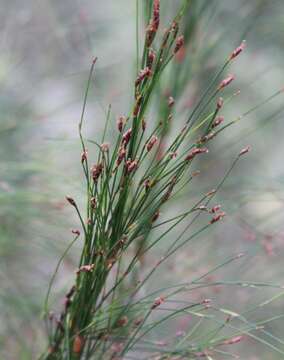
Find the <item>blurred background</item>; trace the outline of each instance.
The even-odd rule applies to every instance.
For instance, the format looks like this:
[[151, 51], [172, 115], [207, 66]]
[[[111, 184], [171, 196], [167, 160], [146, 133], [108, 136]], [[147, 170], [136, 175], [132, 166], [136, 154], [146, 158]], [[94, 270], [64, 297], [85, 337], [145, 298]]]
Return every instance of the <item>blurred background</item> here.
[[[77, 133], [84, 91], [92, 59], [97, 55], [98, 61], [87, 107], [84, 132], [88, 139], [100, 140], [109, 103], [112, 107], [111, 116], [114, 125], [118, 116], [127, 114], [131, 106], [136, 68], [136, 5], [134, 0], [84, 0], [38, 1], [0, 0], [0, 285], [0, 359], [36, 359], [45, 342], [44, 324], [41, 318], [43, 301], [51, 275], [62, 253], [71, 239], [71, 229], [78, 227], [78, 221], [64, 200], [65, 195], [71, 195], [80, 201], [84, 191], [80, 162], [80, 146]], [[284, 93], [248, 114], [216, 140], [210, 151], [209, 160], [196, 165], [201, 172], [193, 190], [189, 186], [173, 206], [173, 213], [179, 207], [188, 207], [201, 194], [216, 186], [240, 150], [249, 143], [252, 147], [251, 153], [237, 165], [216, 199], [228, 215], [225, 221], [212, 232], [205, 234], [166, 264], [159, 285], [173, 283], [200, 276], [226, 259], [240, 252], [247, 253], [244, 258], [217, 271], [207, 281], [232, 280], [265, 282], [283, 286], [284, 232], [283, 105]], [[157, 121], [165, 116], [167, 95], [172, 94], [176, 101], [174, 124], [181, 125], [218, 67], [222, 65], [229, 54], [245, 38], [247, 46], [245, 52], [234, 62], [230, 70], [236, 77], [232, 91], [242, 90], [225, 108], [222, 114], [228, 122], [260, 104], [284, 86], [283, 58], [284, 52], [284, 0], [195, 0], [184, 20], [183, 29], [186, 39], [185, 48], [168, 72], [157, 92], [148, 121]], [[243, 311], [280, 293], [279, 289], [266, 288], [213, 286], [187, 294], [191, 300], [201, 296], [214, 299], [219, 306], [235, 312]], [[283, 323], [281, 318], [265, 325], [265, 331], [256, 331], [262, 342], [249, 338], [233, 351], [245, 360], [270, 359], [283, 359], [282, 355], [263, 342], [267, 341], [284, 352]], [[74, 276], [80, 243], [69, 252], [56, 279], [51, 303], [56, 309], [62, 305], [63, 295]], [[283, 301], [281, 297], [250, 315], [253, 322], [283, 313]], [[180, 4], [179, 0], [162, 0], [161, 29], [165, 28]], [[143, 14], [147, 1], [139, 0], [140, 15], [139, 30], [143, 38]], [[176, 326], [189, 328], [195, 324], [195, 319], [189, 318]], [[156, 338], [171, 336], [165, 329], [161, 329]], [[150, 265], [156, 258], [154, 253], [148, 261]], [[229, 358], [219, 353], [217, 359]], [[149, 287], [155, 288], [155, 277]], [[111, 132], [106, 139], [111, 143]], [[96, 151], [90, 145], [89, 152]]]

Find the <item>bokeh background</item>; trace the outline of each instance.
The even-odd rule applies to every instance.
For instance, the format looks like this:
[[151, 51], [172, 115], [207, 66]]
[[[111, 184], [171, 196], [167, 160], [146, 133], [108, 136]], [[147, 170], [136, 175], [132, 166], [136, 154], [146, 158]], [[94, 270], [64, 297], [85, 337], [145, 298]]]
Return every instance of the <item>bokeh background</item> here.
[[[41, 318], [43, 301], [52, 272], [71, 238], [70, 230], [78, 225], [77, 219], [64, 200], [65, 195], [71, 195], [79, 199], [83, 197], [83, 183], [80, 165], [80, 149], [77, 132], [84, 91], [92, 58], [98, 57], [94, 81], [88, 102], [84, 133], [88, 139], [100, 139], [108, 106], [112, 105], [111, 117], [114, 123], [118, 116], [127, 114], [131, 105], [136, 63], [135, 0], [84, 0], [38, 1], [0, 0], [0, 282], [0, 357], [4, 359], [36, 359], [44, 343], [44, 324]], [[284, 235], [283, 106], [284, 94], [255, 110], [218, 138], [212, 147], [208, 162], [196, 164], [202, 175], [173, 203], [172, 212], [188, 207], [202, 193], [214, 188], [241, 148], [250, 143], [252, 151], [235, 169], [217, 197], [227, 214], [226, 220], [212, 232], [204, 234], [167, 264], [148, 286], [155, 289], [158, 279], [159, 285], [185, 281], [203, 274], [227, 258], [240, 252], [245, 252], [246, 256], [237, 262], [219, 270], [207, 280], [257, 281], [283, 285]], [[284, 85], [283, 57], [284, 53], [284, 0], [196, 0], [187, 15], [183, 26], [189, 37], [184, 56], [172, 70], [179, 74], [181, 92], [176, 99], [175, 123], [180, 125], [202, 92], [217, 67], [221, 65], [232, 50], [245, 38], [247, 44], [246, 52], [232, 65], [231, 70], [236, 76], [232, 91], [242, 90], [226, 107], [223, 114], [228, 122], [261, 103]], [[212, 298], [219, 306], [236, 312], [243, 311], [280, 293], [280, 289], [264, 288], [214, 286], [185, 295], [191, 300], [200, 297]], [[51, 304], [56, 308], [61, 306], [62, 296], [73, 278], [80, 247], [78, 243], [65, 259], [56, 280]], [[260, 342], [249, 338], [232, 350], [244, 360], [282, 359], [282, 355]], [[257, 336], [284, 351], [284, 322], [281, 318], [265, 325], [265, 332], [256, 329]], [[281, 296], [253, 313], [251, 320], [255, 322], [283, 313], [284, 306]], [[149, 121], [156, 121], [163, 113], [164, 89], [171, 91], [172, 77], [169, 73], [149, 113]], [[162, 29], [175, 12], [180, 0], [162, 0]], [[146, 1], [140, 0], [140, 35], [143, 35], [143, 7]], [[195, 320], [190, 317], [177, 326], [189, 328], [195, 324]], [[173, 336], [167, 329], [161, 329], [156, 338]], [[157, 249], [152, 258], [147, 259], [150, 267], [162, 249]], [[220, 354], [215, 359], [228, 358]], [[111, 143], [111, 133], [107, 139]]]

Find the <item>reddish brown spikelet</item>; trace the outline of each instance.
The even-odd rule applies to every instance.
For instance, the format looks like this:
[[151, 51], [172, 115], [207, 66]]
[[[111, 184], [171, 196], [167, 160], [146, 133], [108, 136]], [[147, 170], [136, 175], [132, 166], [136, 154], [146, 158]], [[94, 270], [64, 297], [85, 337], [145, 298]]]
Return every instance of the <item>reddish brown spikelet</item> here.
[[100, 163], [95, 165], [91, 168], [92, 177], [94, 182], [96, 183], [101, 175], [103, 170], [103, 165], [104, 164]]
[[225, 212], [221, 212], [215, 216], [211, 219], [210, 224], [213, 224], [221, 220], [226, 215]]
[[223, 107], [224, 101], [222, 97], [220, 97], [217, 101], [217, 109], [219, 110]]
[[222, 123], [223, 123], [224, 119], [224, 116], [218, 116], [215, 120], [212, 125], [212, 128], [214, 128], [218, 126]]
[[139, 113], [141, 104], [143, 99], [141, 95], [140, 94], [137, 98], [136, 103], [134, 107], [133, 114], [134, 117], [137, 117], [138, 113]]
[[118, 153], [118, 157], [116, 163], [118, 167], [124, 158], [125, 160], [126, 152], [126, 148], [125, 150], [124, 146], [121, 146]]
[[127, 146], [130, 140], [132, 132], [132, 128], [129, 129], [123, 134], [122, 141], [123, 142], [125, 146]]
[[154, 300], [154, 304], [152, 305], [151, 309], [154, 309], [158, 307], [163, 303], [164, 303], [165, 300], [163, 296], [161, 296], [159, 297]]
[[221, 81], [221, 82], [218, 87], [218, 90], [221, 90], [228, 86], [235, 78], [235, 76], [231, 74], [229, 75], [228, 76], [228, 77]]
[[246, 147], [240, 151], [239, 156], [241, 156], [247, 153], [252, 149], [250, 148], [252, 147], [248, 146]]
[[101, 147], [101, 151], [104, 152], [108, 152], [109, 151], [109, 147], [110, 147], [109, 143], [104, 143], [99, 147]]
[[77, 206], [76, 203], [73, 198], [72, 198], [68, 196], [66, 196], [66, 200], [73, 206], [76, 207]]
[[242, 41], [241, 45], [236, 48], [231, 54], [229, 58], [229, 60], [231, 60], [235, 58], [245, 49], [246, 43], [245, 41]]
[[171, 108], [175, 103], [175, 101], [173, 97], [171, 95], [168, 99], [168, 106]]
[[138, 326], [143, 322], [143, 318], [139, 318], [135, 320], [134, 323], [135, 326]]
[[141, 124], [143, 133], [146, 129], [146, 125], [147, 127], [145, 119], [143, 117]]
[[144, 68], [146, 69], [141, 70], [135, 82], [135, 85], [136, 87], [141, 84], [141, 83], [145, 78], [149, 78], [152, 74], [152, 72], [149, 67]]
[[81, 162], [82, 164], [87, 161], [87, 150], [84, 150], [81, 155]]
[[90, 204], [92, 209], [95, 209], [97, 205], [97, 202], [95, 197], [92, 197], [90, 200]]
[[128, 320], [127, 316], [124, 316], [120, 318], [117, 322], [117, 326], [119, 327], [123, 327], [127, 325], [128, 324]]
[[152, 67], [156, 57], [156, 55], [153, 49], [150, 49], [148, 54], [147, 61], [147, 67], [150, 69], [152, 69]]
[[154, 135], [155, 136], [152, 136], [147, 145], [147, 147], [146, 147], [148, 152], [151, 151], [151, 150], [156, 143], [157, 143], [158, 139], [158, 137]]
[[80, 231], [76, 229], [72, 229], [71, 232], [76, 235], [79, 236], [80, 235]]
[[126, 118], [124, 116], [120, 116], [117, 121], [117, 127], [119, 132], [122, 132], [124, 126], [126, 122]]
[[184, 45], [184, 36], [182, 35], [178, 37], [176, 41], [176, 44], [174, 50], [174, 54], [177, 54], [179, 51]]
[[179, 24], [175, 21], [174, 20], [171, 26], [171, 30], [173, 38], [175, 39], [178, 33], [179, 29]]
[[175, 151], [176, 152], [171, 152], [170, 151], [169, 156], [171, 159], [175, 159], [177, 156], [177, 152]]
[[88, 265], [84, 265], [79, 268], [76, 272], [78, 274], [82, 272], [92, 272], [95, 266], [94, 264], [90, 264]]
[[160, 20], [160, 0], [154, 0], [153, 9], [153, 24], [155, 28], [156, 32], [157, 31], [159, 26]]
[[160, 0], [154, 0], [153, 9], [153, 16], [147, 29], [146, 34], [146, 43], [147, 47], [150, 47], [154, 39], [156, 34], [159, 27], [160, 21]]
[[160, 212], [158, 209], [153, 216], [151, 220], [152, 222], [152, 223], [156, 221], [159, 217], [160, 216]]
[[210, 212], [212, 213], [216, 213], [221, 209], [221, 205], [215, 205], [215, 206], [211, 208]]
[[230, 345], [238, 343], [242, 340], [243, 340], [243, 336], [237, 336], [230, 339], [226, 340], [221, 344], [227, 345]]
[[80, 354], [83, 349], [84, 345], [84, 341], [85, 342], [83, 337], [79, 335], [76, 335], [76, 336], [73, 343], [73, 353], [78, 354]]
[[207, 193], [206, 194], [205, 196], [208, 197], [214, 195], [216, 193], [216, 189], [213, 189]]
[[136, 160], [127, 160], [126, 165], [126, 169], [128, 174], [129, 174], [136, 170], [138, 166], [138, 161]]
[[185, 159], [186, 161], [190, 161], [190, 160], [194, 159], [195, 156], [202, 153], [207, 153], [209, 152], [207, 148], [201, 148], [195, 147], [197, 148], [192, 149], [188, 155], [187, 155]]

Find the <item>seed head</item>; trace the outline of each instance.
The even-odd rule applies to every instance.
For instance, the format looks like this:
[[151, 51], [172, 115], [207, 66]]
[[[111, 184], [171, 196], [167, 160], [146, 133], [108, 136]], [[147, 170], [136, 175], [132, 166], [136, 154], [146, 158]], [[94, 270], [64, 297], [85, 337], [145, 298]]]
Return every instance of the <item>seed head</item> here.
[[94, 264], [90, 264], [88, 265], [84, 265], [79, 268], [76, 272], [78, 274], [82, 272], [92, 272], [94, 270], [95, 266]]
[[121, 146], [118, 153], [118, 157], [116, 163], [118, 167], [124, 158], [125, 159], [126, 154], [126, 150], [124, 146]]
[[156, 298], [153, 305], [152, 305], [151, 309], [154, 309], [161, 305], [165, 300], [163, 296], [159, 296], [161, 297]]
[[158, 209], [153, 216], [151, 220], [152, 222], [152, 223], [156, 221], [159, 217], [160, 216], [160, 212]]
[[132, 128], [128, 129], [123, 135], [122, 142], [123, 142], [125, 146], [127, 146], [130, 140], [132, 132]]
[[97, 202], [95, 197], [92, 197], [90, 200], [90, 204], [92, 209], [95, 209], [97, 205]]
[[117, 326], [119, 327], [123, 327], [127, 325], [128, 323], [128, 317], [126, 316], [124, 316], [120, 318], [117, 322]]
[[237, 336], [230, 339], [226, 340], [221, 344], [227, 345], [230, 345], [238, 343], [242, 340], [243, 340], [243, 336]]
[[83, 337], [80, 335], [76, 335], [76, 336], [73, 343], [73, 352], [76, 354], [80, 354], [83, 348], [85, 342]]
[[120, 116], [117, 121], [117, 127], [119, 132], [122, 132], [124, 126], [126, 122], [126, 117], [122, 116]]
[[226, 215], [225, 212], [221, 212], [215, 216], [211, 219], [210, 224], [213, 224], [221, 220]]
[[212, 128], [214, 128], [220, 125], [224, 120], [224, 116], [218, 116], [215, 120], [212, 125]]
[[136, 170], [138, 166], [138, 162], [137, 160], [133, 160], [133, 161], [129, 159], [128, 161], [127, 159], [126, 165], [125, 163], [127, 172], [129, 174]]
[[210, 213], [214, 213], [214, 214], [218, 212], [221, 208], [221, 205], [215, 205], [215, 206], [211, 208]]
[[109, 147], [110, 147], [109, 143], [104, 143], [99, 147], [101, 147], [101, 151], [104, 152], [108, 152], [109, 151]]
[[71, 232], [76, 235], [79, 236], [80, 236], [80, 231], [76, 229], [72, 229]]
[[150, 49], [148, 54], [147, 61], [147, 67], [150, 69], [152, 69], [152, 67], [156, 57], [156, 55], [153, 49]]
[[229, 75], [228, 76], [228, 77], [221, 81], [221, 82], [218, 87], [218, 90], [222, 90], [223, 89], [231, 83], [235, 78], [235, 76], [231, 74]]
[[229, 58], [229, 60], [233, 60], [235, 58], [244, 50], [246, 46], [246, 42], [244, 41], [242, 41], [241, 45], [234, 50], [231, 54]]
[[250, 148], [252, 147], [248, 146], [246, 147], [240, 151], [239, 156], [241, 156], [247, 153], [252, 149]]
[[223, 107], [224, 101], [222, 97], [220, 97], [217, 102], [217, 109], [219, 110]]
[[194, 159], [195, 156], [202, 153], [207, 153], [210, 151], [206, 148], [201, 148], [197, 147], [193, 149], [192, 149], [188, 155], [187, 155], [185, 159], [186, 161], [190, 161], [190, 160]]
[[175, 103], [175, 101], [173, 97], [171, 95], [168, 99], [168, 106], [171, 108]]
[[144, 68], [146, 69], [141, 70], [135, 82], [135, 85], [136, 87], [141, 84], [141, 83], [145, 78], [149, 78], [152, 74], [152, 72], [149, 67]]
[[146, 147], [148, 152], [151, 151], [151, 150], [156, 143], [157, 143], [158, 139], [158, 137], [154, 135], [149, 141], [147, 145], [147, 147]]
[[184, 36], [182, 35], [178, 37], [176, 41], [176, 44], [174, 50], [174, 54], [177, 54], [182, 47], [183, 47], [184, 43]]
[[146, 129], [146, 125], [147, 127], [145, 119], [143, 118], [141, 123], [142, 127], [142, 128], [143, 133]]
[[100, 163], [95, 165], [91, 168], [91, 172], [92, 176], [94, 182], [96, 183], [101, 175], [101, 174], [103, 170], [103, 165], [104, 164]]
[[82, 165], [86, 160], [87, 162], [87, 150], [84, 150], [81, 155], [81, 161]]
[[73, 206], [76, 207], [77, 206], [76, 203], [73, 198], [72, 198], [68, 196], [66, 196], [66, 200]]

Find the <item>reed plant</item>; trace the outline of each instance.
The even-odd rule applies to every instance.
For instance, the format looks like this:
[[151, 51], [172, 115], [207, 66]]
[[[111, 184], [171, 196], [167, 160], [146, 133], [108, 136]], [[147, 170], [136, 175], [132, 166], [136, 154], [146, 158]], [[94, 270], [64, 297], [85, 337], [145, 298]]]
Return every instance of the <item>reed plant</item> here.
[[[235, 77], [228, 72], [228, 68], [245, 49], [244, 41], [232, 51], [211, 79], [191, 112], [187, 114], [181, 127], [175, 124], [174, 111], [176, 97], [180, 96], [180, 88], [167, 96], [167, 103], [163, 105], [162, 118], [152, 120], [149, 110], [154, 96], [159, 92], [162, 80], [172, 63], [176, 62], [175, 67], [182, 67], [181, 57], [184, 49], [185, 39], [180, 30], [181, 22], [190, 10], [191, 1], [184, 0], [176, 15], [163, 32], [160, 25], [160, 0], [147, 1], [145, 17], [147, 23], [141, 56], [139, 36], [137, 36], [137, 75], [133, 87], [133, 104], [128, 114], [117, 117], [116, 132], [111, 141], [107, 142], [108, 128], [112, 119], [111, 108], [108, 113], [101, 142], [86, 138], [83, 133], [84, 118], [89, 92], [95, 75], [96, 57], [92, 62], [85, 94], [79, 128], [79, 135], [82, 151], [80, 159], [86, 186], [85, 193], [86, 210], [81, 210], [73, 197], [67, 195], [66, 200], [78, 215], [82, 227], [73, 229], [74, 238], [62, 256], [50, 281], [44, 306], [44, 316], [48, 339], [47, 347], [40, 359], [50, 360], [69, 359], [194, 359], [202, 357], [212, 360], [216, 356], [229, 354], [227, 348], [242, 341], [244, 334], [264, 343], [278, 353], [284, 355], [281, 349], [252, 332], [272, 319], [266, 319], [259, 323], [249, 322], [244, 314], [237, 314], [227, 309], [219, 308], [205, 298], [198, 301], [182, 301], [178, 297], [204, 287], [217, 285], [203, 281], [211, 274], [223, 267], [242, 258], [244, 254], [235, 254], [201, 276], [182, 283], [147, 291], [147, 284], [164, 263], [218, 224], [226, 215], [219, 204], [214, 203], [215, 196], [238, 163], [250, 150], [249, 146], [239, 151], [218, 183], [204, 193], [197, 194], [198, 200], [187, 198], [185, 203], [190, 204], [186, 210], [168, 218], [161, 216], [163, 209], [173, 207], [173, 200], [182, 194], [184, 189], [194, 185], [194, 180], [198, 173], [194, 169], [194, 162], [203, 160], [212, 147], [211, 143], [241, 119], [263, 104], [257, 105], [232, 121], [225, 123], [220, 111], [236, 97], [238, 92], [228, 90]], [[61, 263], [72, 246], [80, 239], [83, 243], [73, 285], [65, 295], [64, 307], [58, 316], [49, 310], [49, 300], [53, 282]], [[151, 335], [156, 328], [189, 314], [200, 319], [188, 332], [174, 338], [168, 344], [160, 344], [152, 340]], [[151, 267], [143, 267], [144, 259], [163, 243], [167, 236], [171, 236], [170, 244], [165, 244], [157, 262]], [[235, 286], [274, 287], [266, 283], [243, 283], [236, 281], [230, 284]], [[223, 319], [213, 316], [211, 310], [224, 315]], [[212, 322], [214, 326], [202, 327], [204, 321]], [[262, 303], [247, 312], [263, 307], [266, 303]], [[266, 101], [282, 93], [280, 89]], [[186, 42], [191, 40], [187, 33]], [[218, 159], [219, 153], [213, 154]]]

